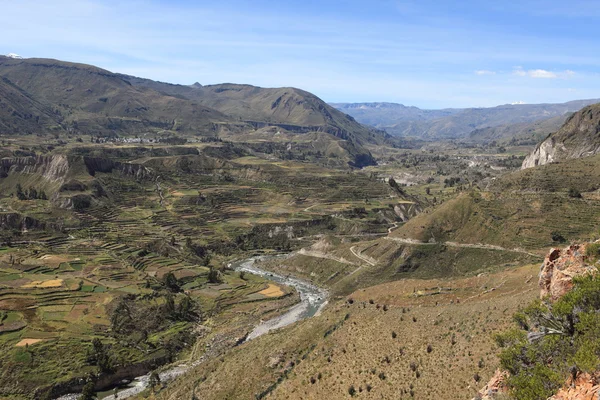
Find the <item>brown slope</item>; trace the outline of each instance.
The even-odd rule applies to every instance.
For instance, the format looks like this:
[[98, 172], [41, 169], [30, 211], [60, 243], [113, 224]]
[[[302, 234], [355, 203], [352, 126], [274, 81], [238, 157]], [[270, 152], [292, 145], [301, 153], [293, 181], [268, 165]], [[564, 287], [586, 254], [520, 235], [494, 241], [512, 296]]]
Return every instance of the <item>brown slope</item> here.
[[219, 112], [195, 102], [162, 94], [150, 89], [135, 87], [118, 75], [93, 66], [46, 59], [12, 59], [0, 56], [0, 76], [4, 76], [39, 100], [57, 106], [64, 116], [66, 122], [90, 133], [105, 133], [113, 131], [129, 133], [137, 133], [162, 130], [173, 130], [185, 133], [196, 133], [204, 135], [215, 135], [220, 125], [234, 122], [230, 118]]
[[60, 123], [60, 116], [54, 113], [51, 107], [34, 99], [27, 93], [15, 85], [7, 79], [2, 77], [0, 80], [0, 134], [29, 134], [54, 130], [62, 130]]
[[264, 123], [275, 125], [282, 125], [290, 130], [327, 132], [345, 140], [350, 140], [358, 144], [371, 143], [382, 143], [387, 139], [387, 135], [359, 123], [352, 117], [332, 107], [313, 94], [297, 88], [265, 88], [249, 85], [233, 84], [229, 83], [205, 86], [195, 84], [190, 86], [176, 85], [123, 75], [124, 79], [136, 86], [151, 88], [163, 93], [197, 101], [204, 105], [215, 109], [244, 121], [251, 121], [258, 124]]

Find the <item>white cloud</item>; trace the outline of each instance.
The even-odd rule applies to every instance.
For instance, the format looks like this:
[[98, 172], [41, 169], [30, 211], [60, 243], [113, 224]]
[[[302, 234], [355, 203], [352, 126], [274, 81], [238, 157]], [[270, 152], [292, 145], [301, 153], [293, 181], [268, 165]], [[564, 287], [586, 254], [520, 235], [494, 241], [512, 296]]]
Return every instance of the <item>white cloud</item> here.
[[573, 76], [577, 73], [571, 70], [566, 70], [562, 72], [555, 72], [547, 70], [541, 69], [534, 69], [526, 70], [521, 67], [515, 67], [513, 70], [513, 75], [524, 77], [536, 78], [543, 79], [556, 79], [558, 78], [565, 79]]
[[485, 70], [477, 70], [476, 69], [475, 74], [480, 76], [487, 75], [495, 75], [496, 73], [495, 71]]
[[541, 69], [536, 69], [534, 70], [530, 70], [528, 71], [528, 75], [533, 78], [541, 78], [552, 79], [557, 78], [557, 74], [553, 72]]

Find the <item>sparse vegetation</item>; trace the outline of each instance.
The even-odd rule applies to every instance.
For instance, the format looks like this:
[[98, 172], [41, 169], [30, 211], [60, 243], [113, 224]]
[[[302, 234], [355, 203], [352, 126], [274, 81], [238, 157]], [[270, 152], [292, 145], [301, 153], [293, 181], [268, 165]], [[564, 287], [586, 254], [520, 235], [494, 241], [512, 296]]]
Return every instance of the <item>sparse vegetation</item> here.
[[524, 310], [522, 314], [526, 317], [528, 330], [524, 330], [524, 324], [519, 324], [519, 328], [497, 335], [497, 342], [503, 349], [500, 356], [502, 367], [511, 373], [509, 380], [512, 395], [519, 399], [532, 400], [547, 399], [568, 379], [574, 367], [575, 372], [595, 372], [599, 366], [600, 344], [599, 332], [600, 320], [596, 310], [600, 308], [600, 279], [596, 276], [586, 276], [575, 279], [575, 288], [553, 304], [536, 301]]

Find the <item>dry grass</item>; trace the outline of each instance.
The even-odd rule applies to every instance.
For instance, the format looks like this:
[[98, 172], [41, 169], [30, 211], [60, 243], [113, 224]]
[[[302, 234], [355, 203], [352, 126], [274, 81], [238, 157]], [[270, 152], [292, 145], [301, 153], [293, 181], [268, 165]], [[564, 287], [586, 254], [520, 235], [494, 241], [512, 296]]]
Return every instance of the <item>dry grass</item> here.
[[267, 297], [280, 297], [284, 295], [284, 293], [279, 286], [272, 284], [268, 284], [267, 288], [259, 292], [258, 293]]
[[45, 340], [43, 339], [23, 339], [16, 344], [15, 343], [15, 347], [23, 347], [31, 345]]
[[61, 279], [52, 279], [54, 280], [40, 281], [33, 281], [28, 284], [22, 286], [22, 288], [53, 288], [60, 287], [63, 285], [64, 281]]

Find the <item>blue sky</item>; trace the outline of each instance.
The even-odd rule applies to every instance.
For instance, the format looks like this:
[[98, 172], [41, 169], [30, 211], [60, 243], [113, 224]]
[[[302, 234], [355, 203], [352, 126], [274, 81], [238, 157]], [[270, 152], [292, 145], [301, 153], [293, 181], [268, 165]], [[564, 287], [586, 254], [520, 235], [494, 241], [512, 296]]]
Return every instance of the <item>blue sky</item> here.
[[27, 0], [0, 0], [0, 54], [12, 52], [28, 57], [46, 57], [92, 64], [111, 70], [168, 82], [187, 84], [197, 82], [208, 84], [225, 82], [246, 83], [267, 87], [294, 86], [310, 91], [330, 102], [390, 101], [427, 108], [489, 106], [520, 101], [528, 103], [555, 102], [600, 97], [600, 43], [599, 38], [600, 2], [596, 0], [547, 1], [523, 0], [516, 2], [486, 1], [391, 1], [383, 0], [229, 1], [163, 1], [55, 0], [46, 2]]

